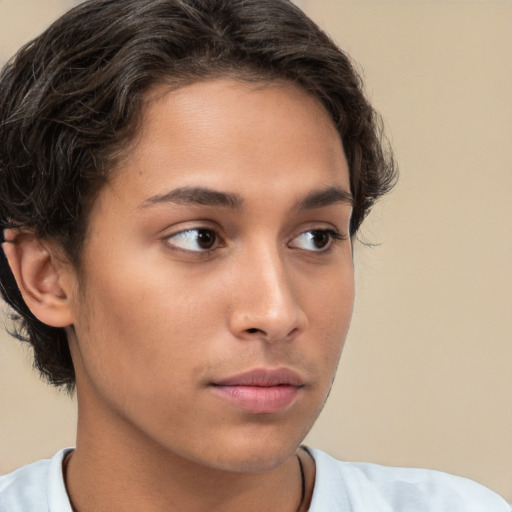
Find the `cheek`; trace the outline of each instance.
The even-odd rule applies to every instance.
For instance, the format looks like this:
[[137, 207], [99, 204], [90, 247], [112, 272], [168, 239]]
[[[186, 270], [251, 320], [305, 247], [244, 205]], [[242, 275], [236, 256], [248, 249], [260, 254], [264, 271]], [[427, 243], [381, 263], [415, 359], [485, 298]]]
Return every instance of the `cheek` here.
[[138, 380], [135, 386], [139, 388], [149, 386], [144, 380], [148, 372], [156, 379], [171, 381], [188, 378], [207, 356], [225, 323], [225, 288], [219, 285], [219, 279], [209, 280], [198, 273], [171, 271], [169, 262], [139, 261], [132, 259], [128, 262], [98, 269], [89, 274], [85, 304], [80, 304], [78, 310], [82, 317], [77, 328], [78, 339], [86, 338], [84, 358], [103, 372], [108, 372], [115, 377], [114, 386], [130, 386], [133, 381]]
[[333, 372], [337, 367], [350, 324], [353, 310], [354, 300], [354, 285], [353, 274], [350, 270], [340, 274], [337, 280], [333, 274], [333, 279], [322, 288], [323, 292], [317, 296], [314, 307], [316, 312], [311, 316], [316, 320], [315, 325], [315, 329], [318, 333], [318, 337], [323, 347], [324, 363], [326, 368], [333, 368]]

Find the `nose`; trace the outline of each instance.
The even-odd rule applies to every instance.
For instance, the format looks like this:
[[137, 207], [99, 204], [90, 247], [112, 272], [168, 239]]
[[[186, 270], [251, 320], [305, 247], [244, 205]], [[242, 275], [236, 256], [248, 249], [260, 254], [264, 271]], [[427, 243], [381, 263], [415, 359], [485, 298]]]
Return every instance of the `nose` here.
[[307, 316], [300, 303], [298, 295], [298, 284], [286, 269], [278, 250], [261, 250], [253, 252], [249, 258], [241, 258], [233, 269], [235, 273], [233, 284], [235, 291], [233, 295], [229, 316], [229, 326], [232, 333], [239, 339], [262, 339], [269, 342], [273, 342], [281, 340], [290, 340], [306, 329], [307, 325]]

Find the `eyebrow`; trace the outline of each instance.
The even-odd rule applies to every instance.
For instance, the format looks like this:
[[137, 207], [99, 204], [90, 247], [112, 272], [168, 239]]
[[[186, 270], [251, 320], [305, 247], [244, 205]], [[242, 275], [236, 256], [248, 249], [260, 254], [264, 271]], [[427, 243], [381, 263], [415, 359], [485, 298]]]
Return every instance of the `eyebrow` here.
[[[152, 196], [143, 201], [139, 208], [145, 208], [156, 204], [167, 203], [188, 204], [192, 205], [224, 207], [236, 210], [240, 210], [243, 205], [243, 201], [242, 197], [235, 193], [217, 191], [204, 187], [180, 187], [166, 193]], [[323, 190], [310, 192], [307, 196], [296, 203], [296, 210], [308, 210], [321, 208], [338, 203], [345, 203], [353, 206], [354, 199], [351, 193], [337, 187], [329, 187]]]
[[307, 210], [321, 208], [338, 203], [345, 203], [352, 206], [355, 202], [351, 193], [337, 187], [329, 187], [320, 191], [314, 191], [310, 193], [298, 203], [298, 210]]
[[212, 206], [223, 207], [233, 209], [241, 209], [243, 200], [238, 194], [218, 191], [203, 187], [181, 187], [164, 194], [152, 196], [144, 201], [141, 206], [142, 208], [157, 204], [170, 202], [174, 203], [207, 206]]

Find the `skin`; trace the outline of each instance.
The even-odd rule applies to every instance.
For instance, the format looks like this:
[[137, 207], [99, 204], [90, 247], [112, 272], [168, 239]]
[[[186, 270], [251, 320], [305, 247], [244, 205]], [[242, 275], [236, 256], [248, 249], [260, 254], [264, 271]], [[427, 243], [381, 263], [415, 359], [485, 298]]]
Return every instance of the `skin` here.
[[[295, 453], [322, 409], [334, 377], [352, 314], [354, 291], [352, 251], [349, 229], [351, 210], [348, 166], [338, 134], [322, 104], [298, 87], [287, 83], [253, 84], [221, 79], [196, 83], [170, 92], [157, 87], [148, 99], [140, 133], [93, 204], [80, 274], [69, 265], [59, 265], [48, 248], [47, 293], [59, 294], [59, 309], [49, 320], [43, 307], [39, 315], [52, 323], [67, 326], [76, 373], [79, 410], [77, 446], [66, 464], [66, 483], [75, 511], [138, 511], [296, 511], [300, 504], [301, 480]], [[256, 368], [293, 370], [303, 382], [291, 403], [275, 413], [246, 412], [217, 394], [212, 383]], [[307, 490], [304, 510], [311, 497], [315, 469], [310, 457], [300, 452], [306, 469]], [[215, 204], [211, 194], [198, 194], [197, 187], [235, 196], [236, 204]], [[305, 200], [329, 189], [314, 202]]]

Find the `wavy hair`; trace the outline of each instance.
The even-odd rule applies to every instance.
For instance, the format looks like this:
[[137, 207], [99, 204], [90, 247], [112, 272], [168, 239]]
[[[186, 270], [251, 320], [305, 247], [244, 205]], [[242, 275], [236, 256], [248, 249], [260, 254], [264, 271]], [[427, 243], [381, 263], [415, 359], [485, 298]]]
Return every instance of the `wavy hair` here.
[[[77, 268], [87, 231], [88, 212], [122, 149], [128, 145], [137, 131], [148, 90], [158, 84], [180, 85], [222, 76], [252, 81], [286, 80], [299, 85], [322, 102], [339, 132], [349, 165], [351, 191], [355, 199], [350, 228], [352, 237], [376, 200], [390, 189], [395, 180], [396, 170], [391, 151], [384, 142], [380, 119], [365, 97], [361, 80], [347, 55], [295, 5], [287, 0], [102, 0], [89, 0], [69, 11], [38, 37], [23, 47], [6, 65], [0, 75], [0, 231], [13, 226], [30, 230], [38, 237], [57, 241]], [[33, 346], [35, 366], [50, 383], [74, 388], [75, 376], [65, 331], [41, 323], [26, 306], [2, 250], [0, 256], [0, 286], [3, 297], [12, 308], [17, 327], [15, 335]]]

